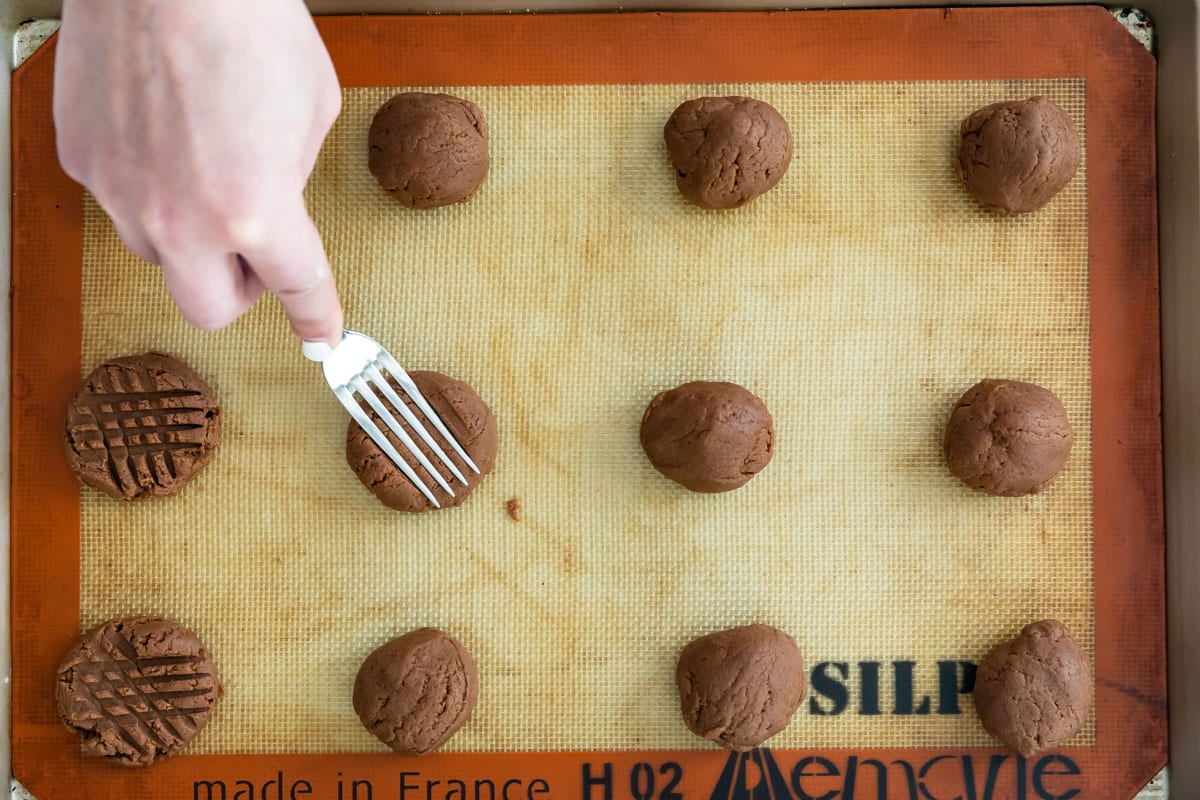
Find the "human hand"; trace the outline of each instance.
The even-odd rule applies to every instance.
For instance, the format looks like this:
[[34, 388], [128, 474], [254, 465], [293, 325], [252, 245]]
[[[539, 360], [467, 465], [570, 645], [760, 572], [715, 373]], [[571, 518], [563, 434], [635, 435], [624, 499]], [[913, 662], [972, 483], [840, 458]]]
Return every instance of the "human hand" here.
[[54, 107], [59, 157], [65, 172], [88, 188], [113, 221], [124, 243], [139, 257], [162, 266], [167, 287], [187, 321], [203, 329], [218, 329], [238, 318], [266, 290], [278, 297], [300, 338], [338, 343], [342, 328], [342, 312], [320, 236], [304, 206], [302, 192], [326, 134], [340, 110], [341, 96], [333, 65], [302, 0], [104, 0], [65, 0], [56, 57]]

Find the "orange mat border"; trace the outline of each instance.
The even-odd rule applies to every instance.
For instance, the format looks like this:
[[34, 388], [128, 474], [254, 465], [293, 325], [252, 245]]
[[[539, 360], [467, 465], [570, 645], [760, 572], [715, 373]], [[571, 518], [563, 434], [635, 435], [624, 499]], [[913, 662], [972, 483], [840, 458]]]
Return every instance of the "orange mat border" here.
[[[1096, 745], [1061, 751], [1068, 761], [1018, 759], [989, 749], [772, 750], [791, 797], [910, 797], [1046, 798], [1080, 788], [1082, 797], [1129, 798], [1166, 762], [1163, 500], [1162, 496], [1153, 58], [1099, 7], [1062, 8], [335, 18], [318, 20], [344, 86], [854, 81], [1085, 78], [1088, 134], [1089, 228], [1094, 476], [1096, 659]], [[179, 756], [146, 770], [119, 770], [83, 757], [55, 714], [54, 667], [79, 634], [79, 488], [60, 453], [64, 408], [80, 376], [81, 189], [62, 173], [55, 156], [51, 109], [54, 45], [41, 48], [15, 73], [13, 85], [13, 262], [12, 515], [13, 764], [15, 776], [41, 800], [72, 798], [194, 798], [194, 781], [223, 779], [230, 799], [249, 781], [268, 798], [351, 797], [352, 779], [373, 781], [374, 797], [441, 800], [451, 777], [465, 780], [492, 779], [502, 800], [643, 799], [647, 771], [657, 778], [653, 799], [712, 794], [728, 757], [717, 751], [662, 752], [439, 754], [417, 760], [391, 755]], [[889, 785], [879, 785], [868, 758], [886, 765]], [[443, 781], [427, 799], [424, 779]], [[857, 768], [857, 789], [846, 787], [847, 773]]]

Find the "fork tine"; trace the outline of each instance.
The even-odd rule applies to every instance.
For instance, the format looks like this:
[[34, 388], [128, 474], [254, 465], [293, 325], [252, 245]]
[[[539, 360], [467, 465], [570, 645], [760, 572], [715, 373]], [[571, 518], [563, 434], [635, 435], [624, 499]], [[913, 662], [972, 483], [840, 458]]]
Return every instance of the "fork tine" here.
[[457, 441], [446, 428], [436, 413], [429, 405], [415, 384], [405, 371], [385, 349], [377, 359], [413, 400], [430, 422], [476, 475], [480, 473], [479, 469]]
[[467, 480], [458, 468], [432, 436], [393, 389], [390, 384], [378, 369], [372, 365], [363, 372], [370, 376], [374, 385], [383, 392], [386, 397], [401, 414], [409, 424], [463, 485], [467, 485]]
[[354, 399], [352, 392], [344, 387], [339, 387], [333, 391], [339, 400], [354, 420], [385, 453], [402, 472], [422, 493], [436, 508], [440, 508], [440, 504], [428, 488], [419, 478], [415, 472], [393, 447], [391, 443]]
[[358, 392], [362, 397], [380, 417], [391, 432], [397, 436], [408, 450], [417, 460], [420, 464], [435, 480], [439, 486], [453, 497], [454, 493], [450, 486], [421, 451], [413, 440], [372, 390], [369, 384], [359, 376], [351, 380], [348, 385], [354, 391]]

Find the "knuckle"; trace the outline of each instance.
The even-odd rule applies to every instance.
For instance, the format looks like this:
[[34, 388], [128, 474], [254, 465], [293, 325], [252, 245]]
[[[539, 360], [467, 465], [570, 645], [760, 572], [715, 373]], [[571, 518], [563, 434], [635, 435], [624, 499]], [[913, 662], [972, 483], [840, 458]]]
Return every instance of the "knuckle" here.
[[154, 263], [158, 261], [157, 253], [148, 245], [129, 235], [121, 235], [121, 238], [127, 248], [133, 255], [142, 260], [147, 262]]
[[323, 264], [304, 271], [297, 270], [286, 276], [285, 282], [272, 293], [281, 299], [287, 299], [310, 296], [321, 290], [330, 283], [331, 275], [329, 268]]
[[253, 252], [261, 249], [267, 244], [270, 230], [268, 219], [265, 215], [251, 211], [238, 211], [231, 215], [224, 223], [225, 233], [229, 241], [230, 249], [236, 252]]
[[184, 315], [192, 325], [202, 330], [209, 331], [217, 331], [229, 325], [238, 315], [229, 308], [213, 306], [197, 309], [193, 309]]
[[164, 250], [171, 251], [176, 249], [183, 244], [183, 235], [177, 214], [171, 206], [161, 203], [149, 203], [141, 211], [139, 215], [139, 222], [149, 241], [160, 251]]

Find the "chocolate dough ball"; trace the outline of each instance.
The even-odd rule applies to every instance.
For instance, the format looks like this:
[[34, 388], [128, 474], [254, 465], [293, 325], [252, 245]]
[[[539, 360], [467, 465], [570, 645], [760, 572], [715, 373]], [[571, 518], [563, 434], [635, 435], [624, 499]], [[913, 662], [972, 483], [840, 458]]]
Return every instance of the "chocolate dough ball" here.
[[755, 747], [785, 728], [806, 695], [806, 676], [802, 657], [794, 640], [782, 631], [770, 626], [758, 624], [725, 630], [696, 639], [686, 646], [677, 663], [676, 678], [684, 722], [693, 733], [733, 751], [745, 751]]
[[432, 628], [420, 628], [382, 645], [365, 659], [357, 675], [353, 692], [353, 706], [365, 728], [393, 750], [412, 755], [422, 755], [441, 746], [453, 736], [470, 717], [478, 697], [478, 676], [476, 664], [462, 644], [448, 634]]
[[156, 352], [105, 360], [89, 374], [68, 405], [65, 434], [68, 463], [82, 482], [120, 500], [143, 500], [176, 494], [205, 468], [221, 441], [221, 412], [211, 388], [199, 375], [178, 359]]
[[60, 717], [67, 726], [81, 735], [83, 752], [122, 766], [145, 766], [177, 753], [198, 734], [208, 721], [221, 689], [211, 656], [196, 634], [177, 622], [153, 615], [109, 620], [83, 636], [58, 667], [56, 695]]
[[[496, 421], [490, 409], [473, 389], [465, 383], [436, 372], [415, 371], [408, 373], [422, 395], [478, 468], [478, 474], [471, 470], [427, 421], [425, 426], [467, 480], [465, 487], [416, 435], [409, 431], [413, 439], [454, 490], [454, 497], [450, 496], [439, 486], [395, 435], [391, 433], [375, 412], [362, 403], [370, 417], [433, 493], [443, 509], [461, 505], [494, 467], [498, 444]], [[419, 512], [435, 510], [435, 506], [415, 487], [357, 423], [350, 421], [347, 432], [346, 449], [347, 461], [362, 483], [385, 505], [398, 511]], [[419, 420], [424, 421], [424, 416], [411, 399], [393, 382], [393, 386]], [[398, 421], [402, 421], [398, 414], [392, 413]]]
[[956, 164], [959, 176], [967, 191], [988, 207], [1004, 213], [1023, 213], [1041, 208], [1071, 181], [1081, 162], [1081, 149], [1075, 126], [1069, 115], [1054, 102], [1044, 97], [1034, 97], [1026, 100], [997, 103], [978, 110], [964, 120], [960, 129], [961, 141]]
[[1073, 441], [1073, 433], [1064, 407], [1055, 395], [1040, 386], [1019, 381], [984, 379], [964, 394], [951, 414], [944, 436], [944, 451], [949, 471], [972, 489], [996, 496], [1020, 496], [1041, 492], [1053, 481], [1067, 461]]
[[427, 209], [461, 202], [473, 196], [485, 181], [489, 166], [486, 121], [480, 108], [472, 102], [446, 94], [410, 92], [395, 95], [377, 111], [369, 131], [369, 169], [383, 188], [394, 195], [402, 204], [411, 208]]
[[694, 492], [714, 493], [732, 490], [742, 486], [770, 462], [773, 451], [773, 420], [763, 401], [741, 386], [726, 382], [701, 382], [688, 383], [661, 393], [652, 400], [644, 413], [640, 432], [641, 444], [652, 465], [664, 475]]
[[673, 112], [664, 129], [665, 142], [681, 194], [692, 203], [708, 209], [728, 209], [742, 206], [775, 186], [787, 171], [792, 155], [792, 138], [787, 122], [771, 105], [751, 98], [733, 96], [729, 97], [705, 97], [686, 101]]
[[974, 688], [974, 699], [981, 722], [990, 734], [1024, 757], [1057, 747], [1081, 729], [1092, 706], [1093, 683], [1088, 658], [1060, 621], [1049, 619], [1029, 625], [1016, 638], [993, 649], [979, 667]]

